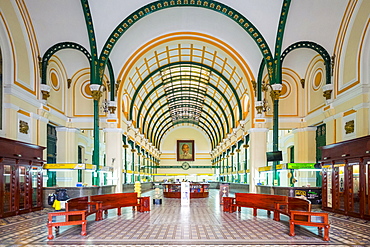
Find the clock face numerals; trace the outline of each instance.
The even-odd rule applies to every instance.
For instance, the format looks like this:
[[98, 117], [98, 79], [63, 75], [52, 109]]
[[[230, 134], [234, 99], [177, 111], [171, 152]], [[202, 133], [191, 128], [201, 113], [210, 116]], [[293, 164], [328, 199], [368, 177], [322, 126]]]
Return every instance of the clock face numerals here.
[[181, 165], [182, 169], [186, 170], [190, 168], [190, 166], [188, 162], [186, 162], [182, 163], [182, 167]]

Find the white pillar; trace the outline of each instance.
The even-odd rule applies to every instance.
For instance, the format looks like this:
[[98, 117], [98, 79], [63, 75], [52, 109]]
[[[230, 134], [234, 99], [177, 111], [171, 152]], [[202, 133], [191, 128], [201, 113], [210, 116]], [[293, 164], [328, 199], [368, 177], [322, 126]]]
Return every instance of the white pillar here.
[[249, 192], [253, 193], [257, 191], [256, 189], [256, 185], [257, 181], [255, 181], [255, 178], [259, 176], [258, 168], [266, 165], [266, 161], [267, 139], [267, 135], [268, 129], [266, 128], [253, 128], [248, 130], [248, 131], [250, 135], [249, 149], [250, 153], [250, 163], [249, 161], [250, 166], [249, 167], [250, 175]]
[[293, 129], [294, 139], [294, 159], [295, 163], [317, 162], [316, 161], [316, 127], [307, 127], [303, 128]]
[[75, 128], [61, 127], [56, 127], [57, 135], [57, 163], [77, 163], [78, 161], [78, 138], [79, 130]]
[[123, 146], [122, 137], [123, 130], [119, 128], [106, 128], [103, 130], [105, 134], [106, 148], [106, 162], [107, 166], [113, 166], [113, 178], [115, 178], [114, 183], [116, 187], [115, 193], [123, 192], [123, 172], [122, 174], [123, 166], [123, 151], [122, 144]]

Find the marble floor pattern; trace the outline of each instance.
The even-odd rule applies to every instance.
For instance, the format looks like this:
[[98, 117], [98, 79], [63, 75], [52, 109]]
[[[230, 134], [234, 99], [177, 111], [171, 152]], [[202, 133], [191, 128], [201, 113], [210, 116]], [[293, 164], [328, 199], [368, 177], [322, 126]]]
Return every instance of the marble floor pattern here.
[[[273, 213], [269, 217], [264, 210], [258, 210], [258, 217], [253, 217], [251, 209], [243, 208], [241, 212], [229, 213], [224, 213], [220, 204], [218, 190], [210, 190], [210, 198], [191, 199], [189, 206], [181, 206], [181, 200], [164, 198], [162, 204], [158, 205], [151, 204], [151, 211], [146, 213], [140, 213], [129, 208], [123, 208], [121, 217], [116, 215], [116, 210], [112, 209], [104, 220], [95, 222], [94, 215], [88, 216], [87, 236], [80, 236], [81, 226], [71, 226], [61, 227], [59, 232], [53, 240], [47, 240], [47, 213], [53, 211], [49, 208], [41, 211], [7, 218], [0, 220], [0, 246], [83, 246], [156, 246], [165, 247], [186, 246], [203, 247], [224, 246], [228, 247], [249, 246], [370, 246], [370, 222], [363, 220], [330, 213], [330, 242], [322, 241], [322, 232], [313, 227], [296, 226], [296, 237], [289, 237], [288, 217], [281, 215], [281, 222], [273, 221]], [[154, 190], [141, 194], [145, 196], [154, 196]]]

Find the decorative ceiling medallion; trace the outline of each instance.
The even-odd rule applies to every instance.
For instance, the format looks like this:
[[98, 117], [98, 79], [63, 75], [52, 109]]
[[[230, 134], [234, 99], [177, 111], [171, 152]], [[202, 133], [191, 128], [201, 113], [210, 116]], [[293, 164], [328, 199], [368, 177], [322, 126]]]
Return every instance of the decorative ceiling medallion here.
[[281, 96], [280, 94], [279, 99], [283, 99], [288, 97], [289, 96], [291, 92], [291, 88], [290, 84], [284, 81], [282, 81], [282, 85]]
[[59, 77], [58, 76], [57, 71], [53, 70], [51, 70], [50, 75], [51, 85], [54, 91], [59, 91], [60, 89]]
[[323, 83], [323, 73], [321, 68], [319, 68], [314, 75], [313, 84], [312, 82], [312, 87], [314, 91], [318, 91], [321, 87]]
[[84, 81], [86, 82], [82, 83], [81, 88], [81, 92], [84, 97], [88, 99], [92, 99], [92, 93], [90, 89], [90, 81]]

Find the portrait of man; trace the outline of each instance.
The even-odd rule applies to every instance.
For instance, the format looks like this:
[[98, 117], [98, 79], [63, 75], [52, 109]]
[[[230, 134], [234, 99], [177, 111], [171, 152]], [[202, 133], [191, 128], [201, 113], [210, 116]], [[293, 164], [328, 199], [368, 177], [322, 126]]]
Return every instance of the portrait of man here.
[[180, 161], [194, 161], [194, 140], [178, 140], [177, 143], [177, 160]]

